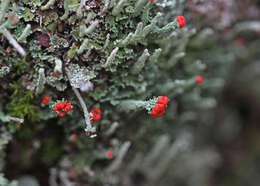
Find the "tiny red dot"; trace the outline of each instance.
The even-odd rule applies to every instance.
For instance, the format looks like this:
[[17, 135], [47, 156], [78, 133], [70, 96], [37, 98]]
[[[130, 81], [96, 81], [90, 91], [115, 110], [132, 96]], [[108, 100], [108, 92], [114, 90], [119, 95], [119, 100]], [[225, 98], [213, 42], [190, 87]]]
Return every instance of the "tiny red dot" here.
[[112, 158], [113, 156], [113, 152], [112, 151], [108, 151], [107, 154], [108, 158]]
[[202, 83], [204, 79], [203, 78], [202, 76], [198, 76], [196, 79], [196, 82], [200, 84], [201, 83]]
[[245, 40], [242, 38], [237, 38], [235, 41], [236, 45], [239, 46], [243, 46], [245, 44]]
[[75, 134], [73, 134], [72, 137], [75, 141], [77, 139], [77, 135]]

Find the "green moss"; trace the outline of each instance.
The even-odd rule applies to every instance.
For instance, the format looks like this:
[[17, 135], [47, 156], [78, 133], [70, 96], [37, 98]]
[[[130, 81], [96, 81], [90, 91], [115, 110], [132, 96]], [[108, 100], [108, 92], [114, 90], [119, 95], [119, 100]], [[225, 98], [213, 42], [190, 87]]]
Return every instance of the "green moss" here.
[[26, 63], [25, 58], [24, 58], [20, 60], [14, 64], [14, 67], [16, 67], [16, 71], [18, 75], [20, 75], [25, 72], [26, 67]]
[[26, 117], [30, 120], [35, 121], [39, 119], [39, 113], [36, 106], [32, 104], [32, 102], [34, 98], [34, 92], [29, 90], [27, 90], [21, 87], [19, 81], [16, 83], [10, 84], [10, 87], [13, 91], [12, 95], [10, 97], [10, 101], [7, 106], [8, 111], [8, 115], [24, 119]]
[[32, 21], [35, 16], [31, 11], [29, 8], [25, 8], [24, 12], [24, 16], [23, 17], [26, 22], [31, 21]]
[[4, 76], [10, 72], [10, 68], [7, 66], [3, 66], [5, 67], [0, 67], [0, 78], [4, 77]]

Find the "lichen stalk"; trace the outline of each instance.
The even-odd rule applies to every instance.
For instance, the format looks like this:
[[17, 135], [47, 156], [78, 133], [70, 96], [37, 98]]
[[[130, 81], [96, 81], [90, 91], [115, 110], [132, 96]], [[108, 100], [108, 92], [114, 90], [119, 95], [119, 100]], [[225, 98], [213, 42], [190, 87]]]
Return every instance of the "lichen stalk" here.
[[[96, 128], [92, 126], [90, 120], [90, 116], [86, 105], [82, 97], [77, 89], [72, 86], [72, 89], [78, 99], [83, 110], [85, 121], [86, 125], [85, 132], [89, 132], [94, 133], [96, 132]], [[71, 79], [71, 75], [68, 69], [66, 69], [67, 76], [69, 79], [69, 80]]]
[[26, 52], [25, 51], [21, 46], [14, 38], [8, 30], [4, 27], [1, 27], [0, 25], [0, 32], [7, 38], [9, 42], [22, 56], [26, 56]]

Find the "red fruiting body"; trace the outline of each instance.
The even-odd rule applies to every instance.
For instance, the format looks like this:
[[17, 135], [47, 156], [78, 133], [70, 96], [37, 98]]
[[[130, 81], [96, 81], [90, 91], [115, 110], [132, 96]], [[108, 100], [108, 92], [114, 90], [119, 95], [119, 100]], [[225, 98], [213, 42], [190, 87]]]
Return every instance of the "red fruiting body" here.
[[69, 103], [65, 102], [61, 102], [60, 105], [62, 106], [60, 106], [63, 110], [65, 107], [65, 106]]
[[72, 137], [72, 139], [76, 140], [77, 139], [77, 135], [75, 134], [73, 134]]
[[71, 105], [69, 104], [67, 104], [64, 110], [68, 112], [69, 111], [71, 110]]
[[198, 76], [196, 79], [196, 81], [198, 84], [202, 83], [204, 79], [203, 78], [202, 76]]
[[90, 111], [90, 112], [92, 115], [92, 120], [96, 122], [100, 120], [101, 118], [101, 110], [96, 108]]
[[57, 103], [55, 107], [53, 109], [57, 114], [59, 117], [62, 117], [66, 115], [66, 111], [67, 112], [71, 110], [71, 105], [67, 102], [59, 102], [61, 103]]
[[95, 108], [91, 110], [93, 111], [93, 112], [97, 114], [101, 114], [101, 110], [97, 108]]
[[108, 158], [112, 158], [113, 156], [113, 152], [112, 151], [108, 151], [107, 154]]
[[169, 98], [165, 96], [162, 96], [158, 97], [157, 103], [160, 104], [162, 104], [166, 106], [168, 104], [169, 100]]
[[93, 117], [93, 121], [97, 122], [98, 121], [102, 118], [101, 117], [100, 115], [96, 115]]
[[43, 105], [44, 104], [45, 104], [49, 103], [45, 100], [42, 100]]
[[75, 178], [77, 175], [77, 171], [75, 169], [71, 169], [70, 171], [70, 175], [69, 173], [70, 177]]
[[148, 0], [152, 3], [156, 0]]
[[62, 101], [61, 103], [57, 103], [56, 106], [56, 107], [58, 110], [62, 110], [64, 107], [64, 103]]
[[59, 110], [57, 109], [59, 108], [55, 107], [52, 109], [56, 112]]
[[43, 104], [48, 104], [49, 100], [50, 102], [50, 97], [47, 96], [46, 95], [42, 101]]
[[235, 41], [236, 45], [239, 46], [243, 46], [245, 42], [243, 38], [237, 38]]
[[177, 20], [178, 23], [180, 28], [181, 28], [185, 25], [186, 21], [184, 16], [177, 16], [176, 20]]
[[152, 116], [157, 117], [161, 117], [165, 112], [165, 105], [163, 104], [156, 104], [153, 109], [151, 113]]
[[60, 112], [56, 114], [60, 117], [64, 117], [66, 114], [66, 112]]

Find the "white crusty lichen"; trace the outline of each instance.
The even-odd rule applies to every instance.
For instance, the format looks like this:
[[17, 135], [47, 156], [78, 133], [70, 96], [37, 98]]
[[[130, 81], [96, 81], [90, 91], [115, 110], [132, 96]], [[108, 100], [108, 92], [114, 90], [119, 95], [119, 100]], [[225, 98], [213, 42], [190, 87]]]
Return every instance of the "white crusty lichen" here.
[[47, 76], [46, 79], [46, 83], [51, 86], [54, 87], [59, 91], [63, 91], [67, 88], [67, 84], [66, 83], [62, 83], [61, 81], [64, 77], [65, 76], [61, 75], [57, 77], [53, 76]]
[[4, 66], [0, 67], [0, 78], [4, 77], [6, 75], [10, 72], [10, 67], [8, 66]]
[[82, 87], [82, 83], [86, 83], [85, 84], [89, 82], [89, 80], [93, 79], [96, 75], [95, 76], [94, 72], [88, 70], [88, 69], [80, 67], [79, 65], [75, 64], [70, 64], [68, 68], [69, 71], [71, 75], [70, 76], [70, 82], [71, 86], [75, 88], [79, 88]]

